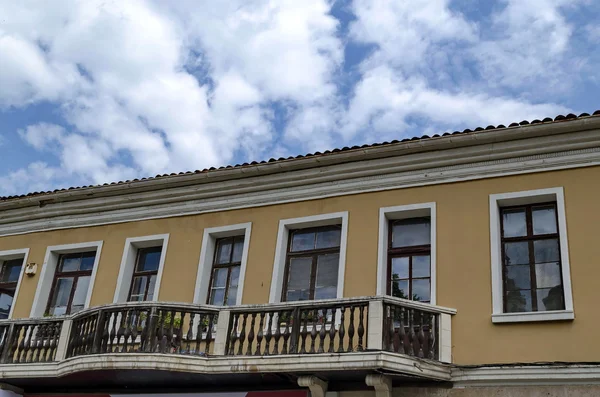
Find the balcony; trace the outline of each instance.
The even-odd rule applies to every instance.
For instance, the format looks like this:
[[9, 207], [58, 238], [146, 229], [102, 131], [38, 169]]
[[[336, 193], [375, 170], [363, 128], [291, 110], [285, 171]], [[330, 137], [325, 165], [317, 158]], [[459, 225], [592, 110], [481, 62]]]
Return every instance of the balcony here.
[[454, 310], [391, 297], [363, 297], [347, 299], [223, 307], [177, 303], [150, 302], [114, 304], [92, 308], [68, 317], [0, 321], [0, 382], [24, 389], [29, 392], [77, 390], [84, 391], [103, 389], [122, 390], [133, 387], [151, 390], [169, 384], [169, 390], [204, 385], [210, 390], [222, 390], [241, 387], [282, 388], [297, 387], [297, 377], [311, 375], [328, 380], [332, 386], [339, 389], [356, 384], [364, 385], [366, 375], [380, 373], [391, 375], [395, 382], [441, 382], [450, 380], [451, 344], [451, 316]]

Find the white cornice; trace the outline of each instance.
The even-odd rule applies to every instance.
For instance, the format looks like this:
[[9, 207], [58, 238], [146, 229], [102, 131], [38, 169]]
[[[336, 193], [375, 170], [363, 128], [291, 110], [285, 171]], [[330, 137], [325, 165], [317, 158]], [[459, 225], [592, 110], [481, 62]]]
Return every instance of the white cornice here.
[[600, 365], [596, 364], [583, 364], [566, 363], [562, 364], [505, 366], [473, 367], [457, 367], [452, 369], [452, 380], [454, 387], [515, 386], [529, 386], [579, 384], [600, 384]]
[[142, 353], [85, 355], [67, 359], [59, 362], [45, 363], [34, 363], [23, 365], [8, 364], [0, 365], [0, 379], [31, 379], [51, 377], [60, 377], [87, 371], [107, 369], [117, 370], [144, 369], [205, 374], [209, 375], [227, 373], [285, 373], [306, 372], [307, 368], [314, 372], [349, 370], [370, 371], [381, 369], [422, 379], [441, 381], [450, 381], [451, 367], [444, 364], [386, 352], [360, 352], [362, 353], [285, 355], [253, 357], [244, 356], [220, 357], [202, 357], [186, 355]]
[[[135, 189], [123, 190], [117, 195], [89, 194], [90, 198], [52, 203], [39, 207], [7, 208], [6, 203], [0, 206], [5, 209], [0, 220], [0, 235], [22, 234], [38, 231], [87, 226], [187, 215], [300, 201], [343, 195], [501, 176], [598, 165], [600, 164], [600, 130], [586, 130], [555, 135], [555, 131], [566, 132], [564, 126], [571, 123], [557, 123], [563, 125], [560, 130], [556, 125], [546, 125], [546, 135], [511, 141], [498, 141], [518, 133], [522, 138], [524, 130], [505, 130], [501, 135], [490, 131], [480, 135], [469, 134], [446, 137], [460, 141], [468, 139], [469, 145], [440, 150], [409, 153], [392, 157], [384, 157], [327, 165], [326, 157], [312, 159], [324, 165], [318, 167], [207, 183], [198, 181], [194, 184], [172, 187], [156, 180], [154, 190], [140, 192]], [[586, 119], [588, 129], [591, 121], [600, 122], [600, 118]], [[486, 144], [474, 145], [473, 137]], [[365, 153], [361, 159], [375, 156]]]

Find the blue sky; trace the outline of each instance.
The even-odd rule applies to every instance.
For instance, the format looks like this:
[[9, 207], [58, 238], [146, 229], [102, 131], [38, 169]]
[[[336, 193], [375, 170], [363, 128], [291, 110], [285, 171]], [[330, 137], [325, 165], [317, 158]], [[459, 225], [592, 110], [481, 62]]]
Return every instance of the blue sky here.
[[104, 0], [44, 2], [0, 0], [0, 196], [78, 185], [100, 183], [292, 155], [333, 148], [565, 114], [587, 112], [600, 108], [600, 10], [592, 0], [435, 0], [393, 1], [378, 0], [234, 1], [110, 1]]

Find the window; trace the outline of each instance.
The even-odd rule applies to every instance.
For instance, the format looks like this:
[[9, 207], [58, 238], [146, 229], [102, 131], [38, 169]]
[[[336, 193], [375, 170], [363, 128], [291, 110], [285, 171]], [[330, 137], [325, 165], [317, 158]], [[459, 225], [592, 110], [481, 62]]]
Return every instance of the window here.
[[571, 286], [566, 221], [563, 188], [552, 188], [532, 191], [490, 195], [490, 212], [492, 267], [493, 323], [510, 322], [564, 320], [574, 319]]
[[429, 303], [431, 299], [431, 223], [429, 218], [408, 218], [410, 219], [389, 220], [388, 267], [388, 275], [387, 294], [397, 297]]
[[557, 310], [565, 310], [563, 291], [556, 203], [551, 203], [501, 208], [501, 219], [504, 292], [504, 313]]
[[280, 220], [277, 237], [269, 299], [269, 303], [306, 299], [342, 298], [344, 294], [345, 263], [348, 229], [348, 211], [320, 214], [303, 217]]
[[236, 303], [240, 272], [244, 246], [244, 236], [231, 237], [221, 238], [216, 241], [216, 248], [213, 261], [213, 268], [211, 277], [209, 298], [208, 303], [214, 305], [235, 305]]
[[252, 225], [248, 222], [246, 223], [205, 228], [203, 234], [201, 249], [194, 294], [194, 303], [203, 304], [207, 303], [217, 305], [242, 305], [242, 299], [246, 266], [248, 256]]
[[24, 262], [24, 258], [19, 258], [17, 259], [8, 259], [0, 262], [1, 263], [0, 274], [0, 319], [8, 319], [10, 316], [14, 298]]
[[132, 301], [157, 301], [168, 244], [169, 234], [147, 236], [127, 238], [125, 244], [121, 261], [119, 273], [112, 303]]
[[48, 304], [47, 313], [54, 316], [58, 315], [73, 314], [82, 310], [85, 306], [92, 273], [96, 257], [96, 251], [82, 253], [64, 254], [59, 256], [58, 264], [50, 294], [51, 299]]
[[282, 297], [282, 301], [292, 301], [336, 298], [337, 292], [338, 273], [341, 237], [341, 226], [326, 226], [314, 228], [293, 230], [289, 234], [285, 281]]
[[152, 301], [153, 299], [157, 276], [162, 250], [162, 246], [157, 247], [143, 248], [138, 249], [136, 263], [132, 279], [128, 301]]
[[436, 304], [436, 202], [422, 203], [380, 208], [379, 217], [378, 262], [377, 295], [389, 295], [400, 298], [420, 301], [425, 303]]

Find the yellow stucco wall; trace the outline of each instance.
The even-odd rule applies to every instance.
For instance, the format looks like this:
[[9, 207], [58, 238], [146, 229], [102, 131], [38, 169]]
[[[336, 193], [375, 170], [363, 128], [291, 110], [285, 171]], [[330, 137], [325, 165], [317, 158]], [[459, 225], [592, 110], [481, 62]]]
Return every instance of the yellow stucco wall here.
[[[112, 302], [126, 237], [170, 233], [164, 272], [159, 297], [162, 301], [192, 302], [204, 228], [252, 222], [252, 229], [243, 299], [243, 303], [264, 303], [268, 301], [279, 219], [343, 211], [349, 211], [349, 223], [344, 295], [351, 296], [375, 295], [376, 291], [376, 273], [379, 207], [383, 207], [428, 202], [437, 202], [437, 297], [439, 305], [455, 308], [459, 311], [452, 321], [454, 363], [462, 364], [550, 361], [597, 361], [600, 356], [600, 344], [593, 343], [600, 325], [597, 306], [600, 294], [596, 281], [600, 278], [600, 210], [600, 167], [585, 168], [353, 195], [272, 206], [198, 215], [4, 237], [0, 237], [0, 250], [31, 248], [29, 262], [43, 263], [47, 246], [99, 240], [104, 241], [91, 303], [97, 305]], [[491, 296], [489, 217], [489, 194], [546, 188], [564, 186], [574, 304], [576, 320], [568, 322], [495, 325], [491, 323], [492, 300]], [[41, 268], [35, 277], [24, 278], [16, 304], [14, 317], [28, 317]]]

